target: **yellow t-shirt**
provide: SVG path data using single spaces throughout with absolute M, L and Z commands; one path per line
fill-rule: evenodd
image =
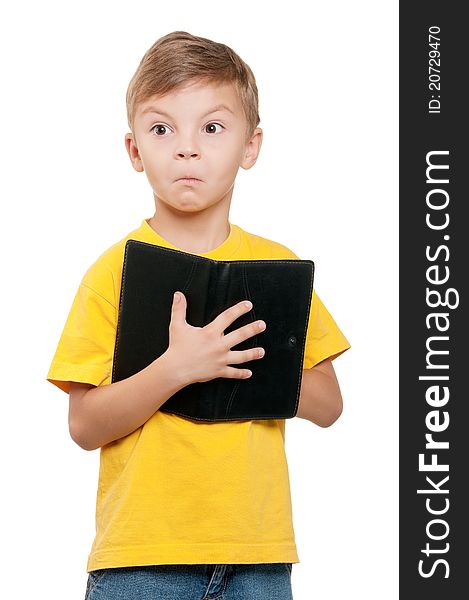
M 133 432 L 100 448 L 100 464 L 96 508 L 96 533 L 88 559 L 87 571 L 104 568 L 158 564 L 207 564 L 299 562 L 294 535 L 288 468 L 285 451 L 285 420 L 253 420 L 203 423 L 157 410 L 145 423 Z M 74 299 L 46 379 L 68 393 L 69 381 L 84 382 L 97 386 L 110 384 L 117 323 L 125 241 L 132 239 L 177 249 L 153 230 L 146 218 L 141 225 L 101 254 L 84 275 Z M 351 346 L 317 295 L 313 292 L 303 367 L 308 369 L 328 357 L 336 357 Z M 230 236 L 215 249 L 199 256 L 222 260 L 299 258 L 283 245 L 248 232 L 230 222 Z

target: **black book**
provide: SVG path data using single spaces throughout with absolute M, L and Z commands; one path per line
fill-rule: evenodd
M 245 299 L 252 301 L 253 308 L 242 315 L 224 330 L 226 334 L 260 318 L 266 322 L 266 329 L 234 346 L 230 350 L 242 350 L 262 346 L 266 351 L 262 358 L 231 365 L 236 368 L 249 368 L 253 374 L 246 379 L 220 377 L 204 382 L 195 382 L 186 386 L 170 397 L 158 410 L 202 421 L 220 421 L 250 419 L 276 419 L 291 418 L 296 415 L 300 392 L 306 336 L 313 289 L 314 261 L 295 259 L 239 260 L 215 260 L 178 250 L 130 239 L 125 246 L 117 332 L 113 362 L 112 383 L 129 377 L 143 369 L 166 351 L 169 345 L 169 328 L 174 291 L 180 290 L 185 294 L 187 301 L 186 321 L 192 326 L 203 327 L 215 319 L 221 312 Z

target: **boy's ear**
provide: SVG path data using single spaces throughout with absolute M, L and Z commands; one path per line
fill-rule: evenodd
M 255 163 L 258 157 L 261 148 L 263 136 L 263 130 L 259 127 L 257 127 L 246 144 L 244 156 L 240 166 L 246 170 L 252 167 Z
M 133 133 L 126 133 L 125 138 L 125 143 L 126 149 L 129 155 L 132 165 L 137 172 L 143 172 L 144 170 L 143 164 L 140 156 L 138 148 L 134 138 Z

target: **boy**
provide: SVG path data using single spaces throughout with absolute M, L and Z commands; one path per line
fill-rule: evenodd
M 224 311 L 202 329 L 186 322 L 187 301 L 182 291 L 173 298 L 168 350 L 141 372 L 111 385 L 112 364 L 118 315 L 124 246 L 127 239 L 135 239 L 219 260 L 299 258 L 284 245 L 249 233 L 228 220 L 235 177 L 240 166 L 247 170 L 255 164 L 261 145 L 256 81 L 249 67 L 227 46 L 178 30 L 159 39 L 145 54 L 126 91 L 130 131 L 124 141 L 134 170 L 145 173 L 154 194 L 155 214 L 101 254 L 82 278 L 46 379 L 69 394 L 69 426 L 71 438 L 85 450 L 101 449 L 96 515 L 96 536 L 87 562 L 88 582 L 86 597 L 95 600 L 117 598 L 239 598 L 291 599 L 291 564 L 299 561 L 294 539 L 288 471 L 284 448 L 285 420 L 261 420 L 202 422 L 159 411 L 160 405 L 185 385 L 218 377 L 242 378 L 251 376 L 242 364 L 253 359 L 262 360 L 262 348 L 231 352 L 230 348 L 270 326 L 258 321 L 224 335 L 224 330 L 237 318 L 252 308 L 241 302 Z M 314 291 L 305 350 L 298 416 L 326 428 L 342 413 L 342 398 L 331 361 L 351 347 Z

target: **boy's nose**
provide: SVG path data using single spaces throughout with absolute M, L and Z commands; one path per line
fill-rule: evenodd
M 178 156 L 182 158 L 191 157 L 198 157 L 199 155 L 199 153 L 195 151 L 179 151 L 178 154 Z

